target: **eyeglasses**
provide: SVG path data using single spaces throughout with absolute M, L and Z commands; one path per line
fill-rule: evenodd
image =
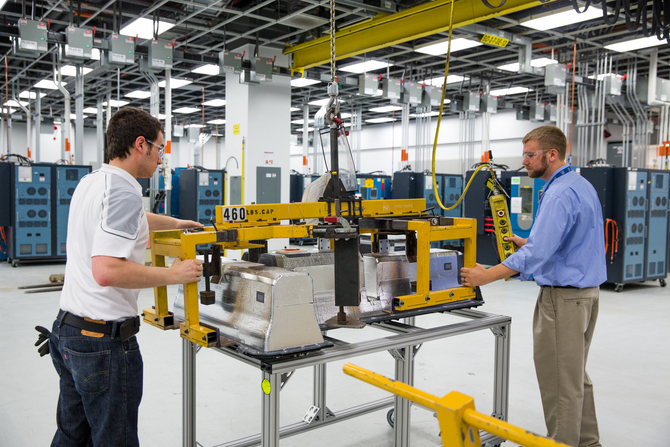
M 145 138 L 146 142 L 158 148 L 159 157 L 161 158 L 164 156 L 165 150 L 165 146 L 163 145 L 158 145 L 154 143 L 154 142 L 150 140 Z
M 551 150 L 552 149 L 547 149 L 549 150 L 541 150 L 529 152 L 523 152 L 522 154 L 524 159 L 528 158 L 527 159 L 531 160 L 535 157 L 542 153 L 545 153 Z

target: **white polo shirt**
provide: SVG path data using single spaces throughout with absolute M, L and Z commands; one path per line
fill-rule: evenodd
M 125 259 L 143 265 L 149 236 L 148 222 L 144 210 L 140 184 L 125 170 L 105 164 L 101 168 L 83 177 L 76 188 L 70 206 L 67 236 L 67 262 L 65 272 L 65 281 L 60 301 L 60 308 L 78 316 L 99 320 L 116 321 L 134 317 L 138 314 L 137 299 L 140 289 L 126 289 L 114 287 L 102 287 L 94 280 L 92 272 L 92 256 L 106 256 Z

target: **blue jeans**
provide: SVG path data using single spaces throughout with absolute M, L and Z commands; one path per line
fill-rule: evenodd
M 121 447 L 139 446 L 138 433 L 138 410 L 142 395 L 143 363 L 136 337 L 131 337 L 123 343 L 119 337 L 112 339 L 108 334 L 101 337 L 83 335 L 82 330 L 63 324 L 56 320 L 53 325 L 50 341 L 50 351 L 54 366 L 60 377 L 60 392 L 57 409 L 57 431 L 52 442 L 52 447 L 104 447 L 108 446 Z

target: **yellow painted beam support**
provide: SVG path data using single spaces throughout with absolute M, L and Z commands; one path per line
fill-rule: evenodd
M 443 446 L 456 447 L 481 447 L 481 441 L 478 431 L 480 429 L 525 447 L 569 447 L 546 437 L 540 436 L 516 426 L 476 411 L 473 398 L 464 394 L 454 391 L 440 398 L 398 381 L 391 380 L 386 377 L 355 365 L 348 363 L 343 368 L 344 373 L 353 377 L 399 396 L 437 413 L 438 422 L 440 427 Z
M 450 19 L 450 0 L 436 0 L 393 14 L 384 16 L 380 15 L 368 21 L 341 30 L 336 33 L 336 60 L 342 59 L 442 32 L 448 31 Z M 501 8 L 490 9 L 480 0 L 455 0 L 453 28 L 456 28 L 544 4 L 538 0 L 507 0 Z M 330 59 L 330 37 L 324 37 L 286 48 L 283 54 L 293 54 L 293 63 L 292 70 L 301 70 L 328 63 Z

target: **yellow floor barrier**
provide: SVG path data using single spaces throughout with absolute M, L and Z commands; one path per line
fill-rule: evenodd
M 437 413 L 443 446 L 458 447 L 482 447 L 478 429 L 483 430 L 507 440 L 515 442 L 525 447 L 569 447 L 546 437 L 540 436 L 500 420 L 475 411 L 475 407 L 473 398 L 458 392 L 454 391 L 441 398 L 424 392 L 406 384 L 391 380 L 386 377 L 352 364 L 348 363 L 343 366 L 344 373 L 400 396 Z

